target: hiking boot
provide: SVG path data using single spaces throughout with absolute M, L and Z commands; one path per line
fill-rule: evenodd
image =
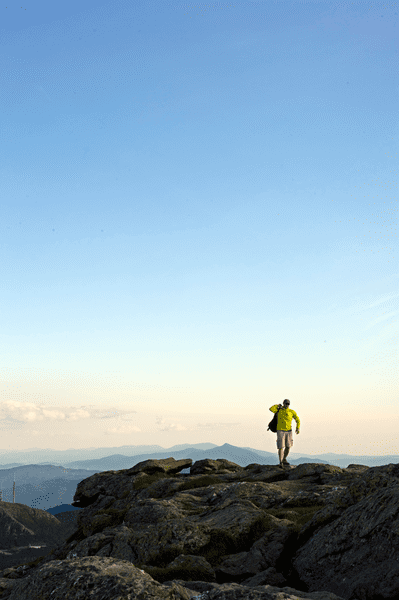
M 284 468 L 284 466 L 283 462 L 280 462 L 278 466 L 281 468 Z
M 282 464 L 287 466 L 291 466 L 290 463 L 288 463 L 286 459 L 283 459 Z

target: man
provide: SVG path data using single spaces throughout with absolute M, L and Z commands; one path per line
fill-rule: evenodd
M 290 466 L 286 459 L 293 444 L 292 427 L 292 419 L 294 418 L 296 422 L 296 434 L 299 434 L 300 420 L 295 411 L 289 408 L 290 404 L 290 400 L 286 399 L 283 402 L 283 407 L 281 404 L 272 406 L 269 410 L 275 414 L 279 409 L 277 425 L 277 446 L 279 458 L 279 466 L 283 468 L 285 465 Z

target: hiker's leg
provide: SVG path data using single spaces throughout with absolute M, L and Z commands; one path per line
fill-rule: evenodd
M 277 431 L 277 446 L 279 458 L 279 462 L 281 463 L 283 459 L 284 451 L 285 442 L 284 444 L 283 434 L 284 435 L 282 431 Z
M 284 459 L 285 461 L 289 453 L 290 449 L 293 445 L 293 440 L 292 431 L 290 431 L 286 433 L 285 443 L 284 444 L 285 448 L 284 453 Z

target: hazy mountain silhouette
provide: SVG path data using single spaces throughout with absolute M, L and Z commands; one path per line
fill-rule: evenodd
M 154 452 L 137 455 L 133 457 L 119 454 L 109 456 L 105 458 L 86 460 L 81 460 L 68 463 L 64 466 L 71 468 L 78 468 L 82 469 L 86 468 L 94 470 L 118 470 L 128 468 L 150 457 L 160 459 L 167 458 L 173 456 L 177 460 L 183 458 L 190 458 L 194 461 L 206 458 L 225 458 L 243 466 L 255 462 L 259 464 L 274 464 L 277 458 L 271 453 L 267 456 L 262 456 L 254 451 L 240 448 L 226 443 L 208 450 L 201 450 L 194 447 L 189 447 L 178 451 L 170 449 L 159 452 Z
M 47 509 L 46 513 L 47 512 L 48 512 L 53 515 L 55 515 L 66 512 L 76 511 L 83 510 L 80 508 L 76 507 L 69 504 L 61 504 L 63 505 L 58 505 L 54 507 Z
M 97 448 L 93 447 L 80 449 L 68 448 L 70 449 L 60 451 L 51 449 L 41 449 L 37 448 L 20 451 L 0 452 L 0 465 L 7 467 L 19 466 L 29 464 L 44 464 L 63 465 L 67 463 L 81 459 L 83 453 L 87 460 L 100 458 L 109 456 L 116 453 L 128 456 L 134 456 L 139 454 L 156 452 L 175 451 L 190 447 L 205 450 L 218 446 L 212 443 L 200 443 L 198 444 L 184 444 L 176 445 L 166 449 L 158 445 L 128 445 L 113 447 L 103 447 Z

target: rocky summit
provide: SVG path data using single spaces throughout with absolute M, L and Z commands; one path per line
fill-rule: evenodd
M 296 467 L 252 464 L 242 467 L 225 459 L 193 461 L 169 459 L 143 461 L 129 469 L 96 473 L 78 484 L 73 504 L 82 508 L 78 513 L 75 531 L 46 556 L 24 565 L 9 568 L 0 573 L 0 598 L 12 600 L 62 600 L 66 599 L 121 600 L 147 599 L 196 600 L 399 600 L 399 464 L 371 467 L 353 464 L 345 468 L 307 462 Z

